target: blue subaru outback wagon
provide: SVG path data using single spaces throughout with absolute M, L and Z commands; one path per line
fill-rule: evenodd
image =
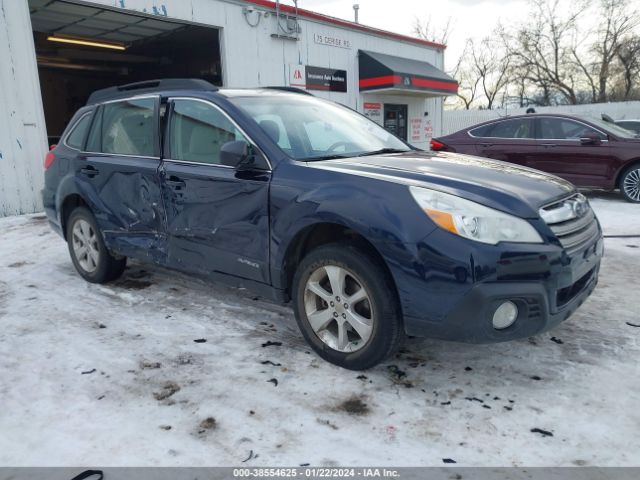
M 51 226 L 66 239 L 77 272 L 89 282 L 106 283 L 122 275 L 129 257 L 256 290 L 261 295 L 283 303 L 291 301 L 303 336 L 322 358 L 348 369 L 370 368 L 391 355 L 406 334 L 475 343 L 506 341 L 537 334 L 568 318 L 595 289 L 603 247 L 601 228 L 588 202 L 570 183 L 544 173 L 506 163 L 461 155 L 416 150 L 361 115 L 343 106 L 284 88 L 220 89 L 200 80 L 163 80 L 133 84 L 97 91 L 72 119 L 58 146 L 45 159 L 44 203 Z

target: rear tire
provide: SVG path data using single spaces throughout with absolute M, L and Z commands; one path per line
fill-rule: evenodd
M 292 291 L 293 302 L 296 319 L 303 336 L 318 355 L 329 362 L 349 370 L 363 370 L 375 366 L 390 356 L 399 348 L 404 336 L 399 304 L 395 288 L 385 269 L 374 259 L 362 251 L 348 245 L 337 243 L 319 247 L 307 255 L 299 265 L 293 280 Z
M 619 187 L 622 194 L 627 201 L 634 203 L 640 203 L 640 164 L 633 165 L 622 175 Z
M 117 258 L 111 255 L 104 243 L 103 238 L 93 215 L 87 207 L 77 207 L 71 214 L 67 223 L 67 240 L 69 252 L 73 263 L 79 274 L 87 281 L 93 283 L 107 283 L 120 277 L 126 268 L 126 258 Z

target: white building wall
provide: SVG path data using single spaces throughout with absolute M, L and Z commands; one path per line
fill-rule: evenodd
M 43 209 L 40 192 L 43 186 L 43 161 L 47 150 L 45 122 L 41 99 L 33 39 L 26 0 L 0 0 L 0 217 L 4 216 L 35 212 Z

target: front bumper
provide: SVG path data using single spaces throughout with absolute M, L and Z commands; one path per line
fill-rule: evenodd
M 572 298 L 560 307 L 554 308 L 555 299 L 551 298 L 544 284 L 536 282 L 526 283 L 489 283 L 476 285 L 468 293 L 460 304 L 453 308 L 442 322 L 411 322 L 410 335 L 423 336 L 470 343 L 494 343 L 523 338 L 538 334 L 554 327 L 571 316 L 593 292 L 598 282 L 598 266 L 587 274 L 584 284 Z M 508 299 L 518 306 L 518 316 L 513 325 L 503 330 L 494 329 L 492 323 L 493 314 L 498 306 Z
M 438 231 L 428 239 L 429 249 L 417 248 L 419 271 L 409 282 L 407 270 L 394 273 L 401 299 L 406 333 L 410 335 L 472 343 L 493 343 L 528 337 L 549 330 L 571 316 L 593 292 L 597 284 L 603 246 L 601 232 L 581 250 L 570 254 L 557 245 L 474 246 L 473 251 L 469 253 L 469 243 L 459 244 L 464 239 L 455 239 L 444 232 Z M 508 300 L 518 305 L 518 315 L 514 324 L 504 330 L 496 330 L 491 322 L 497 306 Z

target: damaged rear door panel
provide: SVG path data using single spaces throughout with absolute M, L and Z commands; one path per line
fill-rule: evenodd
M 158 170 L 160 165 L 158 129 L 158 115 L 159 97 L 155 96 L 110 102 L 100 107 L 95 114 L 84 157 L 78 164 L 80 182 L 85 182 L 85 188 L 96 205 L 95 212 L 96 219 L 103 233 L 107 244 L 124 255 L 150 259 L 164 264 L 166 260 L 166 238 L 163 219 L 164 215 Z

